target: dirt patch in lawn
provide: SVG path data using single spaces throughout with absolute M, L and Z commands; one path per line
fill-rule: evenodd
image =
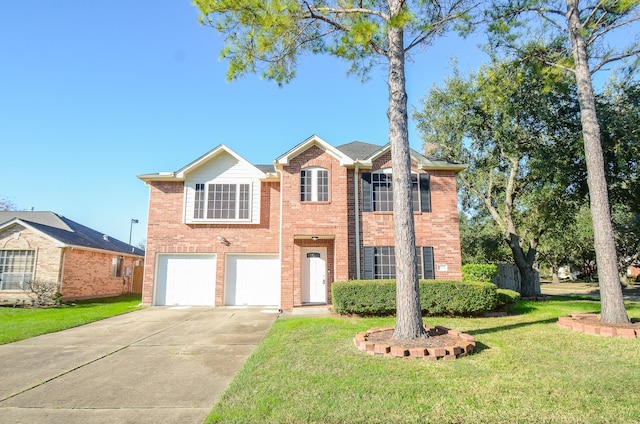
M 393 328 L 372 329 L 357 333 L 354 342 L 358 349 L 368 354 L 401 357 L 409 357 L 430 360 L 445 359 L 449 360 L 472 354 L 476 344 L 474 336 L 443 327 L 437 326 L 433 328 L 425 328 L 429 337 L 406 340 L 397 339 L 393 337 Z

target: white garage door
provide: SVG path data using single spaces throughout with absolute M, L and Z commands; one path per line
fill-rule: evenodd
M 280 306 L 280 263 L 277 256 L 253 255 L 228 255 L 226 272 L 225 305 L 270 306 Z
M 211 306 L 215 304 L 216 255 L 199 255 L 178 254 L 174 255 L 158 255 L 155 305 L 176 305 Z

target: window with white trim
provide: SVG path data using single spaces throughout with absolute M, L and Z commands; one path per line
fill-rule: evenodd
M 122 277 L 123 267 L 123 258 L 122 256 L 112 257 L 112 276 L 113 278 Z
M 378 211 L 393 211 L 393 198 L 392 175 L 390 168 L 369 173 L 362 173 L 363 201 L 363 212 Z M 414 212 L 430 212 L 431 208 L 429 174 L 423 173 L 419 174 L 411 173 L 411 182 L 412 204 Z
M 202 219 L 224 221 L 236 220 L 245 221 L 250 219 L 251 195 L 251 184 L 225 183 L 212 183 L 208 184 L 200 183 L 195 184 L 194 208 L 193 219 Z
M 35 264 L 35 250 L 0 250 L 0 290 L 29 290 L 29 283 L 33 280 Z
M 364 279 L 392 279 L 396 278 L 396 269 L 395 250 L 394 246 L 374 246 L 370 247 L 364 247 Z M 433 259 L 433 247 L 416 247 L 416 272 L 419 279 L 435 279 Z
M 300 171 L 300 200 L 304 202 L 321 202 L 329 200 L 329 183 L 328 170 L 321 168 L 307 168 Z

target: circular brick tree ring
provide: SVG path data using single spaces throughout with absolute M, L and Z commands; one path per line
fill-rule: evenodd
M 430 337 L 423 339 L 412 340 L 406 342 L 392 338 L 394 328 L 376 328 L 357 333 L 353 340 L 355 345 L 360 351 L 373 355 L 380 355 L 405 358 L 414 358 L 428 360 L 435 360 L 439 359 L 452 360 L 464 356 L 472 354 L 476 344 L 475 338 L 468 334 L 439 326 L 432 328 L 424 327 Z
M 640 337 L 640 324 L 632 322 L 632 324 L 618 325 L 602 323 L 596 314 L 575 313 L 570 317 L 560 317 L 557 322 L 558 327 L 589 334 L 600 335 L 608 337 L 635 338 Z

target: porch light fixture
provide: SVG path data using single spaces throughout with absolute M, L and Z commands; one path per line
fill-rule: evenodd
M 230 245 L 230 243 L 225 237 L 218 235 L 217 238 L 220 242 L 220 243 L 225 245 L 228 246 Z
M 317 236 L 313 236 L 311 237 L 312 241 L 317 241 L 318 239 L 318 237 Z

